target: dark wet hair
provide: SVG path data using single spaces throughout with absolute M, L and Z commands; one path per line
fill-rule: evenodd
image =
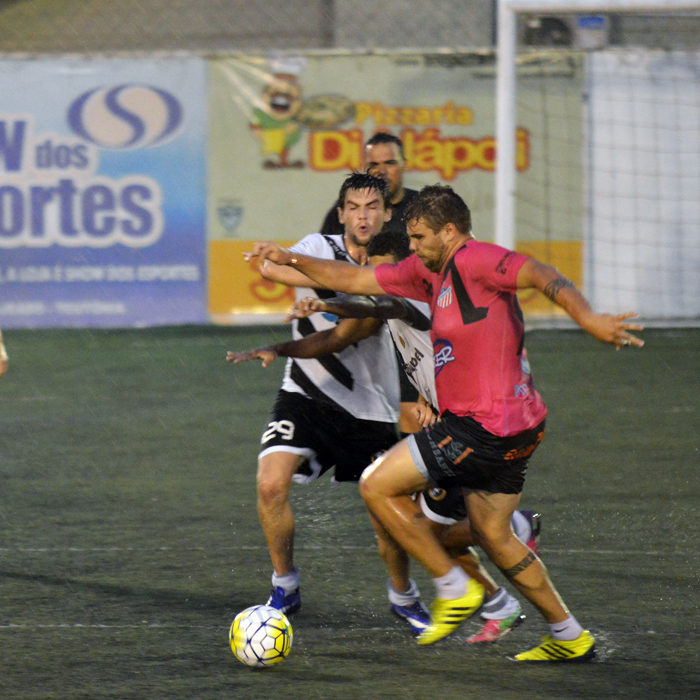
M 405 160 L 405 155 L 402 141 L 396 136 L 387 132 L 378 132 L 369 138 L 364 147 L 382 144 L 394 144 L 398 147 L 402 160 Z
M 410 240 L 406 232 L 393 229 L 395 230 L 383 230 L 371 239 L 366 248 L 367 256 L 370 257 L 377 255 L 392 255 L 396 258 L 397 262 L 406 258 L 411 255 L 410 246 Z
M 390 196 L 388 186 L 385 180 L 365 173 L 353 173 L 344 181 L 340 189 L 337 206 L 342 209 L 345 203 L 346 195 L 349 190 L 376 190 L 382 198 L 385 210 L 391 208 Z
M 441 231 L 447 223 L 452 223 L 461 234 L 471 234 L 471 212 L 463 199 L 448 186 L 436 184 L 424 187 L 408 204 L 404 213 L 404 220 L 407 224 L 422 219 L 433 232 Z

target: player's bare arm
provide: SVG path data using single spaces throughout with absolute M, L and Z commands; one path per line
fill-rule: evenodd
M 306 297 L 297 301 L 296 301 L 288 315 L 285 319 L 286 322 L 290 322 L 295 319 L 299 319 L 306 318 L 317 312 L 324 313 L 328 312 L 325 300 L 314 297 Z
M 594 312 L 588 301 L 572 282 L 565 277 L 555 268 L 530 258 L 523 265 L 519 271 L 516 284 L 518 288 L 536 288 L 551 300 L 566 311 L 569 316 L 591 335 L 601 341 L 612 345 L 618 350 L 624 346 L 633 345 L 640 348 L 645 342 L 629 331 L 643 331 L 643 326 L 635 322 L 626 321 L 636 316 L 635 311 L 616 315 Z
M 278 265 L 268 260 L 264 260 L 261 264 L 259 269 L 261 276 L 265 279 L 292 287 L 307 287 L 315 289 L 322 287 L 320 285 L 299 271 L 289 266 Z
M 408 316 L 407 306 L 400 300 L 394 297 L 386 296 L 375 298 L 364 296 L 357 296 L 344 295 L 330 300 L 322 300 L 310 297 L 301 300 L 295 304 L 287 320 L 306 317 L 317 311 L 334 314 L 342 318 L 373 318 L 382 320 L 393 319 L 402 319 Z
M 261 262 L 268 260 L 278 265 L 288 266 L 302 273 L 318 283 L 319 287 L 349 294 L 374 295 L 384 295 L 385 293 L 378 283 L 374 272 L 375 268 L 370 266 L 359 266 L 337 260 L 325 260 L 291 252 L 273 241 L 255 242 L 252 252 L 245 254 L 247 261 L 256 256 L 260 258 Z
M 242 352 L 229 351 L 226 358 L 228 362 L 236 364 L 255 359 L 262 359 L 262 367 L 268 367 L 278 356 L 305 359 L 317 358 L 326 355 L 340 352 L 351 345 L 367 338 L 376 333 L 381 326 L 381 322 L 374 319 L 346 319 L 334 327 L 323 331 L 319 331 L 303 338 Z

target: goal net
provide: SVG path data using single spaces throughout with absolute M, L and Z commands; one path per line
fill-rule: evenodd
M 508 157 L 507 142 L 502 150 L 501 134 L 510 133 L 511 123 L 501 124 L 506 109 L 516 121 L 524 118 L 537 125 L 531 137 L 531 166 L 526 178 L 516 174 L 509 188 L 505 162 L 497 192 L 497 241 L 535 252 L 575 278 L 597 310 L 616 312 L 635 310 L 646 320 L 667 325 L 700 323 L 700 38 L 700 11 L 671 2 L 648 3 L 640 8 L 622 0 L 607 3 L 505 0 L 516 19 L 513 25 L 517 48 L 510 57 L 499 36 L 499 61 L 512 60 L 517 66 L 509 89 L 507 72 L 499 68 L 499 156 Z

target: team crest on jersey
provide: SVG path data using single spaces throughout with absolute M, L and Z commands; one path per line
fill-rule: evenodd
M 437 339 L 433 344 L 433 356 L 436 376 L 441 372 L 445 365 L 456 360 L 456 358 L 453 353 L 453 345 L 448 341 L 444 339 Z
M 450 285 L 447 287 L 442 288 L 440 292 L 436 304 L 441 308 L 446 308 L 452 301 L 452 286 Z

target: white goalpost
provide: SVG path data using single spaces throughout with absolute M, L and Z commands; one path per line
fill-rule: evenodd
M 577 151 L 581 168 L 581 227 L 582 283 L 588 296 L 598 308 L 613 311 L 638 309 L 645 318 L 693 323 L 700 319 L 700 38 L 696 47 L 679 51 L 609 46 L 600 50 L 580 52 L 583 78 L 580 111 L 580 141 L 572 140 L 570 148 Z M 580 15 L 621 14 L 669 14 L 700 10 L 700 0 L 498 0 L 496 117 L 497 161 L 495 188 L 495 242 L 511 249 L 522 239 L 520 210 L 532 206 L 527 195 L 518 196 L 518 177 L 516 171 L 516 136 L 518 108 L 518 14 L 546 16 L 573 13 Z M 556 193 L 558 173 L 550 177 L 543 199 L 572 196 Z M 542 217 L 558 214 L 546 212 L 543 202 Z M 561 119 L 560 113 L 548 118 Z

